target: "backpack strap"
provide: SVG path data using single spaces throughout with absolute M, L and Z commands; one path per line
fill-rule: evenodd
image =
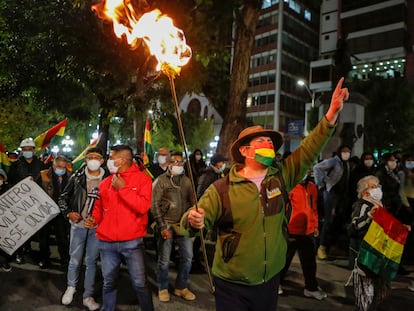
M 229 190 L 229 185 L 230 183 L 228 175 L 224 177 L 215 181 L 213 184 L 217 191 L 220 197 L 222 205 L 222 213 L 220 217 L 215 221 L 214 227 L 220 231 L 218 232 L 231 232 L 233 228 L 234 224 L 230 203 Z
M 280 182 L 282 195 L 286 206 L 285 212 L 287 220 L 288 224 L 292 213 L 292 206 L 286 187 L 283 176 L 282 177 L 281 171 L 278 171 L 277 176 Z

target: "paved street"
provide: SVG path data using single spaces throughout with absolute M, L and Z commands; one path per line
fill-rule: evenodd
M 85 310 L 82 305 L 81 292 L 78 292 L 74 301 L 70 307 L 60 305 L 61 296 L 66 287 L 65 280 L 65 274 L 59 270 L 57 265 L 47 270 L 41 270 L 32 262 L 19 266 L 14 263 L 12 272 L 0 272 L 0 311 L 36 311 Z M 284 311 L 299 310 L 314 310 L 327 311 L 339 308 L 343 311 L 354 310 L 352 294 L 352 289 L 344 287 L 351 271 L 344 268 L 346 262 L 345 258 L 327 262 L 318 262 L 318 278 L 320 285 L 328 294 L 328 298 L 323 301 L 303 297 L 302 284 L 303 280 L 299 264 L 295 258 L 284 287 L 284 294 L 280 297 L 278 310 Z M 214 300 L 213 295 L 209 293 L 207 274 L 192 274 L 190 287 L 197 295 L 196 301 L 188 302 L 172 295 L 169 303 L 159 303 L 156 295 L 155 270 L 154 254 L 148 250 L 148 266 L 149 278 L 153 291 L 155 310 L 181 311 L 200 310 L 207 311 L 214 310 Z M 410 281 L 410 276 L 397 278 L 393 285 L 392 295 L 382 305 L 380 310 L 402 310 L 407 307 L 413 308 L 414 302 L 414 294 L 406 289 Z M 131 287 L 127 272 L 123 267 L 119 281 L 119 292 L 117 310 L 139 310 L 136 299 Z M 96 299 L 101 302 L 101 276 L 99 275 L 97 294 Z M 174 284 L 175 271 L 172 267 L 170 284 Z M 414 278 L 414 266 L 408 266 L 411 277 Z

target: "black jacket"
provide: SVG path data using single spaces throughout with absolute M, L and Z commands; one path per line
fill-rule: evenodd
M 197 199 L 199 199 L 208 187 L 215 181 L 221 178 L 223 174 L 219 173 L 216 173 L 213 168 L 210 166 L 206 168 L 199 178 L 197 188 Z
M 37 180 L 40 176 L 40 171 L 46 168 L 46 167 L 38 158 L 34 156 L 31 163 L 27 162 L 25 158 L 21 156 L 16 162 L 12 163 L 10 170 L 9 178 L 9 182 L 11 186 L 13 186 L 28 176 L 32 176 L 33 180 Z
M 58 201 L 58 205 L 62 213 L 66 218 L 68 213 L 73 212 L 81 213 L 87 199 L 87 191 L 86 182 L 85 165 L 75 173 L 69 180 L 67 185 L 62 193 L 59 197 Z M 110 174 L 105 170 L 105 175 L 101 178 L 103 179 Z

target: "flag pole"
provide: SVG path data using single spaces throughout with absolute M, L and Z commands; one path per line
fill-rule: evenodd
M 169 70 L 163 70 L 169 79 L 170 85 L 177 121 L 181 142 L 183 146 L 186 160 L 186 164 L 189 177 L 191 181 L 192 193 L 195 204 L 196 211 L 198 211 L 197 200 L 194 178 L 193 176 L 189 159 L 188 150 L 183 127 L 182 120 L 180 115 L 179 106 L 176 93 L 174 81 L 174 77 Z M 214 294 L 215 290 L 210 269 L 208 262 L 207 252 L 205 242 L 203 229 L 199 230 L 201 245 L 201 247 L 204 260 L 205 268 L 208 278 L 210 287 L 210 291 Z

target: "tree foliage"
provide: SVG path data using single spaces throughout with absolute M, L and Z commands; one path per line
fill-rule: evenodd
M 386 79 L 380 78 L 375 78 L 367 81 L 354 83 L 351 89 L 361 93 L 368 98 L 369 103 L 365 111 L 365 120 L 364 139 L 367 150 L 381 149 L 394 149 L 409 150 L 413 151 L 412 133 L 414 132 L 414 124 L 412 121 L 414 118 L 414 91 L 411 85 L 403 78 Z

